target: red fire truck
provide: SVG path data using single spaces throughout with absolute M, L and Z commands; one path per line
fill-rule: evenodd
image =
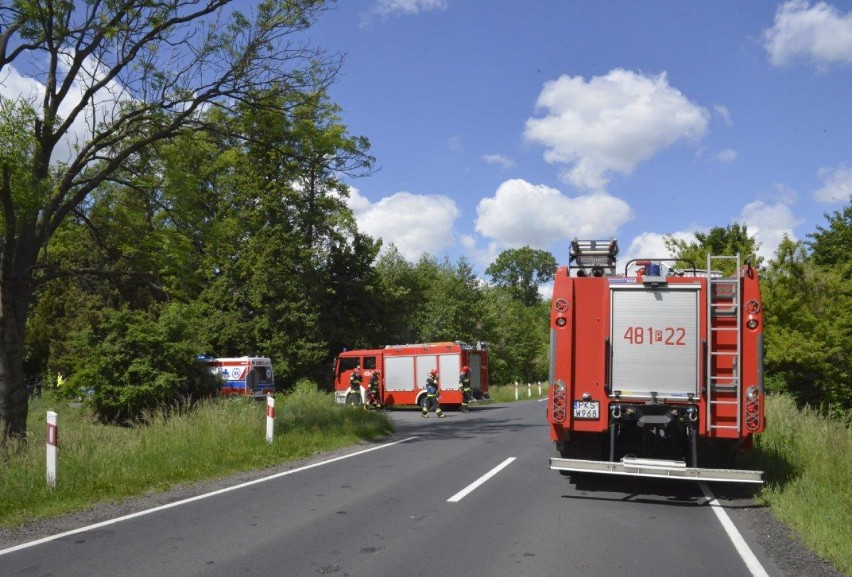
M 362 379 L 360 403 L 366 402 L 366 388 L 374 371 L 380 371 L 380 403 L 385 406 L 404 405 L 422 405 L 425 400 L 425 381 L 431 369 L 438 369 L 441 405 L 461 405 L 462 395 L 458 388 L 458 378 L 463 366 L 469 366 L 471 386 L 475 398 L 488 398 L 487 346 L 483 341 L 472 345 L 457 341 L 420 344 L 390 345 L 377 349 L 344 351 L 336 358 L 334 380 L 335 398 L 338 403 L 345 404 L 349 386 L 350 375 L 357 365 L 361 368 Z
M 614 270 L 619 247 L 615 240 L 572 241 L 569 264 L 556 270 L 551 310 L 550 379 L 547 414 L 551 436 L 561 457 L 550 459 L 551 470 L 721 481 L 762 482 L 762 472 L 719 468 L 701 468 L 697 448 L 718 449 L 750 448 L 754 435 L 764 430 L 763 341 L 763 315 L 757 270 L 739 256 L 707 256 L 705 269 L 677 269 L 673 259 L 639 259 L 628 262 L 621 276 Z M 735 272 L 730 277 L 712 269 L 727 266 Z

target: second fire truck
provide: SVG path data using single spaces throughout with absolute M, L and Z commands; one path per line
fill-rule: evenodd
M 366 402 L 366 388 L 374 371 L 380 371 L 380 403 L 385 406 L 404 405 L 422 405 L 426 396 L 425 386 L 426 378 L 432 369 L 436 369 L 439 375 L 440 395 L 440 404 L 457 405 L 462 404 L 462 394 L 458 387 L 458 377 L 463 367 L 469 367 L 471 384 L 475 398 L 488 397 L 488 378 L 487 345 L 482 342 L 471 345 L 457 341 L 417 344 L 389 345 L 379 349 L 353 350 L 341 353 L 336 360 L 334 378 L 335 396 L 337 403 L 345 403 L 349 387 L 349 379 L 355 367 L 360 367 L 362 376 L 361 393 L 361 402 Z
M 763 337 L 763 314 L 757 270 L 738 255 L 707 256 L 705 269 L 676 269 L 674 260 L 644 259 L 629 262 L 620 276 L 615 269 L 618 247 L 615 240 L 572 241 L 569 264 L 556 270 L 550 317 L 550 388 L 547 412 L 550 434 L 561 457 L 551 459 L 551 470 L 725 481 L 762 482 L 762 472 L 702 467 L 704 447 L 750 448 L 754 435 L 764 430 Z M 733 273 L 726 275 L 712 269 L 726 268 Z

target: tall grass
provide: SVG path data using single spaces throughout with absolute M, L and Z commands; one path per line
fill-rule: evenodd
M 197 409 L 178 415 L 152 414 L 147 425 L 133 428 L 98 425 L 79 407 L 39 400 L 32 402 L 29 424 L 30 439 L 28 444 L 6 447 L 0 484 L 0 525 L 14 526 L 30 520 L 68 513 L 102 501 L 113 501 L 140 494 L 165 490 L 177 484 L 224 476 L 235 472 L 267 467 L 381 436 L 392 431 L 386 415 L 336 406 L 331 395 L 318 392 L 311 383 L 300 383 L 292 393 L 277 396 L 275 436 L 271 444 L 266 442 L 265 404 L 245 399 L 219 399 L 201 404 Z M 59 426 L 56 489 L 47 488 L 45 461 L 45 412 L 49 408 L 58 412 Z
M 798 410 L 789 395 L 768 396 L 766 409 L 767 427 L 765 432 L 757 437 L 755 449 L 749 458 L 753 467 L 764 469 L 767 483 L 758 499 L 770 506 L 775 516 L 794 530 L 809 548 L 847 574 L 852 574 L 852 459 L 852 431 L 849 418 L 826 418 L 809 409 Z

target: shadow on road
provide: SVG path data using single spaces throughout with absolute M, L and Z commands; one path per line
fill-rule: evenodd
M 424 440 L 453 440 L 466 439 L 500 432 L 528 430 L 532 428 L 542 428 L 541 439 L 547 443 L 546 421 L 530 423 L 528 418 L 521 416 L 515 416 L 513 412 L 506 411 L 501 416 L 500 409 L 507 409 L 506 405 L 490 404 L 473 408 L 470 412 L 464 413 L 460 411 L 444 411 L 445 417 L 439 419 L 435 413 L 429 413 L 428 418 L 424 419 L 419 409 L 396 409 L 387 413 L 393 423 L 395 437 L 416 436 Z
M 709 504 L 697 481 L 678 480 L 585 473 L 571 473 L 562 477 L 575 486 L 576 492 L 561 495 L 563 499 L 580 500 L 623 501 L 673 506 L 704 506 Z M 715 497 L 726 501 L 725 508 L 732 509 L 763 509 L 763 505 L 755 503 L 753 499 L 760 490 L 760 485 L 712 482 L 707 483 Z

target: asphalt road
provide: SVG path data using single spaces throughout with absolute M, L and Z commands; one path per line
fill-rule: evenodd
M 699 485 L 692 482 L 595 476 L 569 477 L 548 469 L 548 459 L 556 454 L 547 436 L 543 403 L 534 401 L 502 405 L 476 406 L 471 414 L 448 412 L 445 419 L 422 419 L 416 411 L 392 412 L 397 431 L 390 441 L 368 445 L 223 488 L 212 494 L 201 494 L 84 528 L 0 549 L 0 576 L 154 577 L 163 576 L 342 576 L 398 577 L 403 575 L 538 576 L 784 575 L 762 545 L 748 514 L 756 507 L 741 489 L 722 484 Z M 716 495 L 724 506 L 722 520 L 710 499 Z M 722 525 L 729 518 L 734 531 Z

